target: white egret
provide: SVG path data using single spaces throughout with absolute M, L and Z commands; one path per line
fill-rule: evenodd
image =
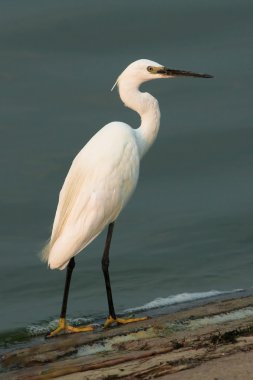
M 133 318 L 127 319 L 117 318 L 113 303 L 109 274 L 109 250 L 115 221 L 132 194 L 138 181 L 140 160 L 153 143 L 158 133 L 160 122 L 160 112 L 158 102 L 151 94 L 139 91 L 139 87 L 142 83 L 153 79 L 186 76 L 202 78 L 212 78 L 207 74 L 199 74 L 191 72 L 171 69 L 152 61 L 145 59 L 140 59 L 130 64 L 122 73 L 116 81 L 121 99 L 125 105 L 139 114 L 141 118 L 141 124 L 139 128 L 135 129 L 122 122 L 111 122 L 98 131 L 77 155 L 72 164 L 61 190 L 50 241 L 43 250 L 43 260 L 48 262 L 50 269 L 63 269 L 67 267 L 66 280 L 61 313 L 58 328 L 47 335 L 51 337 L 63 330 L 74 332 L 92 330 L 93 326 L 73 327 L 66 324 L 66 312 L 68 295 L 72 272 L 75 265 L 74 257 L 96 238 L 106 226 L 109 226 L 102 260 L 102 268 L 105 281 L 109 311 L 109 315 L 105 323 L 105 328 L 114 323 L 122 324 L 142 320 L 146 318 Z

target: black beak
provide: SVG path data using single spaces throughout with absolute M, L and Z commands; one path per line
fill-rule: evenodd
M 185 71 L 181 70 L 171 69 L 165 67 L 163 68 L 158 70 L 157 73 L 162 74 L 163 74 L 166 76 L 175 77 L 180 76 L 187 77 L 206 78 L 213 78 L 213 76 L 208 74 L 204 74 L 196 73 L 189 71 Z

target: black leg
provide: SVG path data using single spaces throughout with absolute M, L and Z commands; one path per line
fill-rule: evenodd
M 93 326 L 90 326 L 76 327 L 68 325 L 66 321 L 66 314 L 68 298 L 69 291 L 72 274 L 73 270 L 75 266 L 75 262 L 74 257 L 72 257 L 69 262 L 67 268 L 66 278 L 64 292 L 62 306 L 60 317 L 58 324 L 58 326 L 54 331 L 50 332 L 46 335 L 46 338 L 50 338 L 58 334 L 63 331 L 67 331 L 72 333 L 75 332 L 83 332 L 92 331 L 94 330 Z
M 110 283 L 109 268 L 109 253 L 112 236 L 114 226 L 114 222 L 109 224 L 106 241 L 102 260 L 102 268 L 104 276 L 106 288 L 108 303 L 109 311 L 109 315 L 115 320 L 116 316 L 113 303 L 111 287 Z
M 64 318 L 66 317 L 66 313 L 67 307 L 68 297 L 70 285 L 72 274 L 72 272 L 75 266 L 75 261 L 74 257 L 72 257 L 69 262 L 67 268 L 65 286 L 63 298 L 62 307 L 61 311 L 60 318 Z
M 114 225 L 114 222 L 109 224 L 106 241 L 102 260 L 102 267 L 105 280 L 106 289 L 108 302 L 109 311 L 109 315 L 107 319 L 104 324 L 104 328 L 106 328 L 115 323 L 122 325 L 135 322 L 147 320 L 147 317 L 133 318 L 120 318 L 116 317 L 115 311 L 113 303 L 111 287 L 110 283 L 109 270 L 109 255 L 110 245 L 112 237 Z

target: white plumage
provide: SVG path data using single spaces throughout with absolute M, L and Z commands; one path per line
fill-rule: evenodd
M 126 124 L 113 122 L 107 125 L 96 134 L 79 153 L 74 160 L 61 190 L 50 242 L 46 250 L 46 256 L 48 253 L 48 262 L 51 269 L 57 268 L 64 269 L 71 257 L 75 255 L 88 245 L 109 223 L 114 221 L 134 190 L 137 183 L 139 171 L 139 158 L 134 133 Z
M 62 269 L 66 267 L 70 259 L 87 246 L 107 225 L 115 220 L 135 189 L 138 180 L 140 160 L 154 141 L 158 132 L 160 121 L 160 112 L 157 100 L 148 93 L 139 92 L 140 83 L 153 79 L 181 76 L 211 77 L 204 74 L 196 74 L 189 72 L 169 69 L 153 61 L 142 59 L 131 63 L 117 79 L 120 97 L 126 106 L 138 112 L 141 118 L 141 126 L 135 130 L 123 122 L 113 122 L 103 127 L 84 147 L 75 158 L 63 185 L 60 195 L 52 232 L 51 239 L 44 249 L 42 256 L 48 263 L 51 269 L 57 268 Z

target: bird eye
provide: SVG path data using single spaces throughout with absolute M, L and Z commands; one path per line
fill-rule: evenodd
M 147 69 L 149 72 L 152 72 L 152 66 L 148 66 Z

